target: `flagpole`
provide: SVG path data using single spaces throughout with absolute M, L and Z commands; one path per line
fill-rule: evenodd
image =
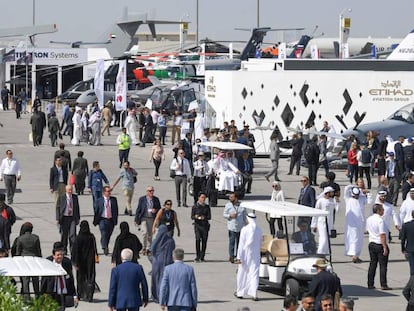
M 26 106 L 27 104 L 28 85 L 28 37 L 26 34 L 25 39 L 25 50 L 26 48 L 25 55 L 25 66 L 26 76 L 25 90 Z M 27 105 L 26 108 L 27 110 Z

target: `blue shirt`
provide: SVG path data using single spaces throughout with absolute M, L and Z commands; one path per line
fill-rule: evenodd
M 229 231 L 238 232 L 240 232 L 242 228 L 245 224 L 246 215 L 246 211 L 245 208 L 239 205 L 240 204 L 239 202 L 234 205 L 232 202 L 228 202 L 225 206 L 224 208 L 223 217 L 227 219 L 227 226 Z M 236 213 L 236 218 L 230 218 L 230 215 Z

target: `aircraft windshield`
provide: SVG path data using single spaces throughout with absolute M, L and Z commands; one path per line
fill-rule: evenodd
M 406 122 L 410 124 L 414 124 L 414 103 L 412 103 L 410 104 L 405 106 L 396 111 L 396 112 L 392 115 L 387 119 L 393 120 L 397 120 Z

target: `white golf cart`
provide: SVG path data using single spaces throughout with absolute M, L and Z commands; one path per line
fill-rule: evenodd
M 318 258 L 325 258 L 330 263 L 331 261 L 331 247 L 329 238 L 328 237 L 329 254 L 316 254 L 318 240 L 315 238 L 315 245 L 311 248 L 307 247 L 308 242 L 302 243 L 297 239 L 299 230 L 297 226 L 297 220 L 302 217 L 324 217 L 327 222 L 328 212 L 289 202 L 276 202 L 268 200 L 269 201 L 242 201 L 241 206 L 254 211 L 263 213 L 274 214 L 283 219 L 284 232 L 278 232 L 278 237 L 274 237 L 269 234 L 264 234 L 261 249 L 260 280 L 260 285 L 281 290 L 284 290 L 285 295 L 292 295 L 299 297 L 308 290 L 309 283 L 316 272 L 316 268 L 312 267 Z M 329 263 L 327 270 L 332 272 L 332 267 Z
M 35 276 L 39 277 L 54 276 L 66 276 L 67 272 L 60 266 L 47 259 L 39 257 L 27 256 L 17 256 L 13 257 L 0 258 L 0 275 L 4 276 L 15 277 L 30 277 Z M 65 296 L 61 295 L 62 305 L 64 305 L 64 297 Z M 23 294 L 31 294 L 29 293 L 22 293 Z
M 219 189 L 219 183 L 221 176 L 220 177 L 221 172 L 217 168 L 214 163 L 215 159 L 215 155 L 219 154 L 221 152 L 225 152 L 227 156 L 227 154 L 231 154 L 233 160 L 235 160 L 235 163 L 232 163 L 238 171 L 238 159 L 241 155 L 241 153 L 245 151 L 249 152 L 252 148 L 246 145 L 238 143 L 232 142 L 223 142 L 217 141 L 211 142 L 201 142 L 201 146 L 209 147 L 211 154 L 211 159 L 209 162 L 210 179 L 211 177 L 214 183 L 207 182 L 208 187 L 207 192 L 210 190 Z M 218 197 L 225 198 L 228 193 L 234 192 L 238 193 L 240 199 L 244 197 L 245 193 L 245 187 L 248 176 L 240 172 L 235 175 L 236 180 L 234 183 L 234 188 L 227 191 L 218 192 Z

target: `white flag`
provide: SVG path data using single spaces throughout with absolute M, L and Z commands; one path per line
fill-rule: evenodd
M 94 80 L 94 90 L 98 101 L 98 105 L 101 109 L 102 108 L 104 103 L 104 70 L 105 72 L 104 65 L 104 60 L 99 58 L 96 62 L 96 70 Z
M 201 44 L 201 54 L 199 57 L 199 63 L 197 66 L 196 70 L 196 74 L 199 76 L 204 76 L 205 74 L 205 43 Z
M 118 73 L 116 78 L 115 93 L 115 109 L 118 111 L 122 110 L 126 110 L 127 85 L 126 64 L 126 60 L 123 60 L 119 62 L 119 66 Z
M 311 45 L 311 58 L 314 59 L 319 59 L 319 51 L 317 45 Z
M 278 49 L 278 59 L 286 59 L 286 43 L 283 42 L 279 44 Z

